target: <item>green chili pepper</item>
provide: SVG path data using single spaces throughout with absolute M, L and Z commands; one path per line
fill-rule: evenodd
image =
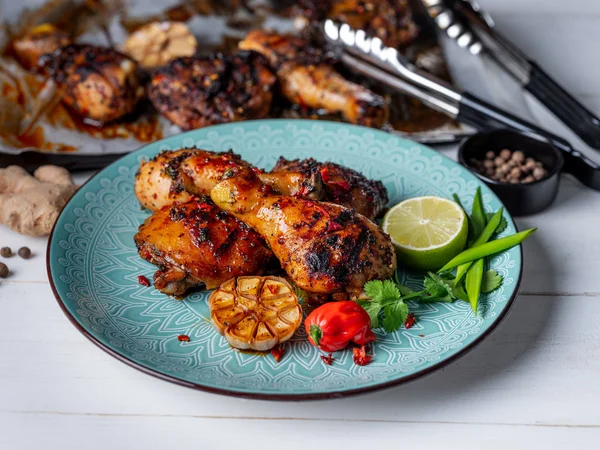
M 472 247 L 460 253 L 439 270 L 438 273 L 449 270 L 463 264 L 483 258 L 508 249 L 522 242 L 534 232 L 536 231 L 536 228 L 532 228 L 503 238 L 494 240 L 478 246 L 476 247 Z
M 473 230 L 473 236 L 471 237 L 471 241 L 475 241 L 480 235 L 484 229 L 486 225 L 486 220 L 485 213 L 482 200 L 481 191 L 478 186 L 474 199 L 471 214 L 471 219 Z
M 466 275 L 465 284 L 466 292 L 471 306 L 476 316 L 477 314 L 477 308 L 480 295 L 483 276 L 484 263 L 484 259 L 479 259 L 472 264 L 472 265 L 468 270 Z
M 481 245 L 489 241 L 501 221 L 503 212 L 503 208 L 500 208 L 493 216 L 483 230 L 479 236 L 475 241 L 470 248 L 473 248 Z M 459 266 L 457 269 L 454 285 L 458 285 L 461 280 L 468 270 L 472 263 L 473 262 L 469 262 Z

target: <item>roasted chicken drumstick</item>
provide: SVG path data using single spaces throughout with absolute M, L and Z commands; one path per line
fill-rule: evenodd
M 357 297 L 367 281 L 374 279 L 387 279 L 393 275 L 396 265 L 395 251 L 390 238 L 380 227 L 363 216 L 346 207 L 324 202 L 317 202 L 271 193 L 251 169 L 238 166 L 211 190 L 211 197 L 215 204 L 250 226 L 263 237 L 290 278 L 301 288 L 309 292 L 322 293 L 348 292 L 352 297 Z
M 219 209 L 208 199 L 193 197 L 189 201 L 164 207 L 150 216 L 140 228 L 134 238 L 140 257 L 160 267 L 154 277 L 154 286 L 163 293 L 176 296 L 182 296 L 190 289 L 202 287 L 212 289 L 231 278 L 244 275 L 259 275 L 265 270 L 273 256 L 261 237 L 254 231 L 231 215 Z
M 190 199 L 192 195 L 209 195 L 211 190 L 228 170 L 234 165 L 252 167 L 231 151 L 222 153 L 196 149 L 183 149 L 162 152 L 147 162 L 142 162 L 135 181 L 135 193 L 142 206 L 153 211 L 157 210 L 176 201 L 184 202 Z M 321 197 L 321 182 L 319 174 L 315 171 L 299 168 L 298 169 L 282 170 L 275 173 L 268 173 L 260 172 L 258 176 L 265 183 L 270 185 L 279 192 L 288 195 L 298 195 L 303 197 L 316 199 Z
M 310 48 L 307 42 L 298 37 L 273 33 L 261 30 L 253 30 L 239 45 L 239 49 L 252 50 L 264 55 L 277 75 L 283 95 L 293 103 L 306 107 L 317 109 L 324 109 L 331 113 L 340 113 L 348 122 L 379 128 L 386 122 L 388 114 L 387 107 L 383 98 L 366 88 L 345 79 L 325 60 L 320 52 Z
M 127 114 L 132 112 L 143 93 L 137 74 L 137 64 L 126 55 L 109 48 L 80 44 L 72 44 L 60 48 L 51 54 L 44 55 L 41 59 L 41 66 L 54 80 L 63 93 L 62 101 L 82 118 L 90 120 L 100 125 L 120 118 Z

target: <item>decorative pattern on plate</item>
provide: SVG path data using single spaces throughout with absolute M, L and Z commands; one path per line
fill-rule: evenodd
M 415 326 L 392 334 L 378 334 L 372 363 L 364 367 L 353 365 L 351 352 L 338 352 L 332 367 L 322 363 L 317 349 L 308 343 L 302 327 L 287 345 L 287 352 L 279 364 L 269 355 L 241 353 L 232 349 L 210 324 L 206 293 L 196 293 L 179 302 L 137 282 L 138 275 L 152 276 L 154 267 L 138 257 L 132 237 L 149 212 L 142 211 L 133 193 L 133 179 L 140 161 L 164 149 L 196 146 L 213 150 L 233 149 L 245 159 L 261 167 L 270 168 L 280 156 L 291 158 L 313 157 L 344 164 L 386 183 L 392 204 L 417 195 L 438 195 L 448 197 L 457 192 L 468 209 L 479 182 L 468 171 L 424 146 L 378 131 L 336 123 L 304 121 L 273 120 L 222 125 L 174 136 L 145 147 L 108 167 L 77 192 L 60 217 L 50 243 L 49 257 L 51 277 L 64 308 L 100 344 L 136 364 L 159 374 L 202 387 L 245 395 L 287 395 L 310 396 L 341 394 L 403 380 L 427 370 L 462 351 L 491 328 L 509 305 L 518 285 L 521 267 L 520 249 L 516 248 L 494 257 L 490 265 L 505 277 L 504 286 L 482 300 L 479 315 L 475 318 L 467 303 L 410 305 L 417 319 Z M 483 185 L 485 209 L 491 211 L 501 207 L 500 201 Z M 420 288 L 421 276 L 400 269 L 400 279 L 409 286 Z M 513 221 L 507 216 L 509 225 L 504 234 L 516 232 Z M 190 342 L 178 342 L 179 334 L 189 335 Z

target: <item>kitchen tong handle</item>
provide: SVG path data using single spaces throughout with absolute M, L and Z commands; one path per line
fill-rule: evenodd
M 462 93 L 457 119 L 480 130 L 504 128 L 508 128 L 523 132 L 536 134 L 551 141 L 555 147 L 562 151 L 565 160 L 564 171 L 571 174 L 583 184 L 595 190 L 600 190 L 600 166 L 575 149 L 565 140 L 535 125 L 498 108 L 468 93 Z
M 533 61 L 528 61 L 531 66 L 529 82 L 523 87 L 534 96 L 575 133 L 588 145 L 595 149 L 600 149 L 600 119 L 587 109 L 555 81 L 537 65 Z

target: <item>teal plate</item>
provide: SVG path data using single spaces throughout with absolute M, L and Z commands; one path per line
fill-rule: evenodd
M 138 275 L 144 275 L 151 280 L 155 267 L 138 257 L 133 240 L 136 229 L 150 213 L 142 210 L 133 193 L 134 177 L 141 160 L 150 158 L 161 150 L 195 146 L 216 151 L 232 149 L 254 165 L 269 169 L 279 157 L 329 160 L 348 166 L 385 183 L 392 204 L 413 196 L 432 195 L 448 197 L 457 192 L 466 207 L 470 208 L 476 188 L 481 186 L 486 211 L 495 211 L 503 205 L 488 188 L 462 167 L 424 146 L 383 132 L 339 123 L 295 120 L 265 120 L 221 125 L 188 132 L 150 144 L 110 165 L 81 187 L 63 210 L 51 235 L 48 252 L 49 279 L 61 307 L 75 326 L 97 345 L 119 359 L 145 372 L 179 384 L 218 393 L 265 399 L 306 399 L 335 397 L 377 389 L 415 379 L 452 361 L 486 337 L 504 317 L 516 295 L 521 275 L 522 261 L 520 246 L 493 257 L 489 264 L 505 278 L 502 287 L 482 299 L 477 318 L 465 302 L 409 305 L 417 320 L 413 327 L 389 334 L 377 333 L 373 362 L 363 367 L 353 364 L 351 351 L 337 352 L 331 367 L 324 364 L 317 349 L 309 344 L 302 327 L 285 346 L 287 352 L 278 364 L 271 355 L 241 353 L 232 349 L 210 324 L 206 292 L 194 293 L 182 301 L 177 301 L 137 282 Z M 409 287 L 420 288 L 423 276 L 399 269 L 399 279 Z M 508 226 L 503 235 L 516 232 L 513 220 L 507 214 Z M 190 342 L 179 342 L 177 337 L 182 334 L 190 336 Z

